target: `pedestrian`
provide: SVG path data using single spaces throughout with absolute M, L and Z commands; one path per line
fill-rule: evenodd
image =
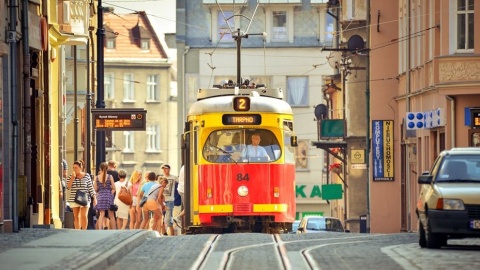
M 167 226 L 168 235 L 174 236 L 173 227 L 173 219 L 174 197 L 174 189 L 177 182 L 178 184 L 178 177 L 174 175 L 170 174 L 171 167 L 167 164 L 166 164 L 162 166 L 162 168 L 164 173 L 164 177 L 168 179 L 168 184 L 165 188 L 163 194 L 165 198 L 166 213 L 165 214 L 165 226 Z
M 148 177 L 151 171 L 148 171 L 148 170 L 143 173 L 143 176 L 141 180 L 139 188 L 137 192 L 137 196 L 139 203 L 142 198 L 140 195 L 141 191 L 142 188 L 145 183 L 149 182 Z M 146 219 L 150 220 L 150 216 L 143 216 L 143 212 L 140 206 L 139 207 L 141 213 L 141 217 L 142 221 L 145 219 Z M 138 229 L 148 229 L 149 222 L 147 222 L 146 224 L 147 228 L 141 227 Z M 142 224 L 141 222 L 140 224 Z
M 177 215 L 176 216 L 174 212 L 174 219 L 173 219 L 176 226 L 183 230 L 187 228 L 183 228 L 185 211 L 185 203 L 184 186 L 184 182 L 185 178 L 184 173 L 184 165 L 182 165 L 180 171 L 179 170 L 178 182 L 177 191 L 180 196 L 181 200 L 181 210 L 179 214 Z
M 89 175 L 82 171 L 82 164 L 78 161 L 73 162 L 73 172 L 70 176 L 67 181 L 67 188 L 70 192 L 68 199 L 69 205 L 73 212 L 74 222 L 74 228 L 79 229 L 86 230 L 88 225 L 88 218 L 87 216 L 90 205 L 91 198 L 93 198 L 93 203 L 94 207 L 97 204 L 96 195 L 92 181 Z M 75 202 L 75 195 L 78 190 L 82 190 L 90 195 L 88 198 L 88 203 L 85 207 Z
M 119 174 L 116 170 L 116 162 L 112 160 L 111 159 L 108 163 L 108 167 L 107 172 L 109 174 L 113 177 L 114 182 L 118 182 L 119 180 Z
M 142 174 L 140 171 L 136 170 L 132 172 L 130 179 L 130 183 L 128 187 L 129 190 L 132 195 L 132 200 L 133 202 L 129 210 L 130 217 L 130 221 L 129 228 L 132 229 L 139 229 L 142 219 L 142 213 L 141 209 L 138 204 L 139 203 L 138 196 L 137 192 L 138 193 L 142 180 Z
M 153 171 L 148 174 L 148 182 L 143 185 L 140 190 L 139 198 L 147 197 L 147 202 L 143 205 L 142 210 L 144 217 L 142 221 L 141 228 L 145 228 L 149 220 L 149 211 L 152 211 L 154 214 L 154 220 L 152 228 L 153 230 L 157 229 L 158 222 L 162 216 L 163 204 L 160 204 L 161 199 L 161 195 L 160 190 L 161 185 L 156 182 L 156 175 Z
M 118 172 L 119 177 L 119 181 L 114 183 L 116 192 L 115 193 L 115 204 L 118 208 L 116 212 L 117 220 L 117 228 L 121 230 L 125 230 L 128 222 L 128 218 L 129 214 L 130 206 L 122 202 L 118 197 L 119 194 L 122 187 L 127 187 L 128 181 L 126 180 L 127 174 L 126 170 L 120 169 Z
M 108 216 L 110 220 L 110 228 L 115 230 L 116 226 L 115 221 L 114 212 L 110 210 L 110 205 L 114 203 L 115 184 L 112 176 L 107 173 L 108 166 L 106 162 L 102 162 L 100 165 L 100 169 L 98 174 L 94 182 L 94 187 L 97 194 L 97 203 L 96 208 L 99 213 L 99 217 L 98 221 L 102 225 L 105 215 L 105 211 L 108 211 Z
M 178 184 L 180 183 L 175 183 L 174 190 L 174 203 L 172 215 L 173 217 L 173 229 L 174 235 L 178 235 L 181 234 L 181 230 L 182 228 L 181 226 L 181 222 L 177 222 L 179 221 L 178 216 L 180 215 L 181 211 L 181 197 L 178 191 Z
M 61 162 L 62 168 L 62 175 L 60 185 L 60 191 L 59 189 L 60 194 L 60 198 L 63 202 L 64 196 L 64 195 L 66 184 L 67 177 L 68 171 L 68 165 L 66 160 L 64 159 L 62 159 L 62 164 Z

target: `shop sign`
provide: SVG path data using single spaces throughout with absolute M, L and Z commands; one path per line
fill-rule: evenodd
M 296 198 L 317 198 L 321 199 L 322 198 L 321 185 L 296 185 Z

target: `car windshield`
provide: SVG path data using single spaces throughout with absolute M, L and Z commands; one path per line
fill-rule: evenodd
M 441 165 L 439 172 L 435 180 L 437 182 L 480 182 L 480 155 L 452 155 L 444 158 Z
M 331 231 L 344 232 L 343 227 L 340 221 L 336 219 L 328 218 L 309 218 L 307 224 L 307 230 L 318 231 Z

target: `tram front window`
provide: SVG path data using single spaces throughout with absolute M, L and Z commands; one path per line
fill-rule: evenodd
M 281 152 L 276 136 L 270 130 L 260 129 L 230 129 L 226 130 L 217 130 L 211 133 L 207 139 L 203 149 L 203 157 L 210 162 L 217 163 L 230 163 L 253 162 L 271 162 L 280 158 Z

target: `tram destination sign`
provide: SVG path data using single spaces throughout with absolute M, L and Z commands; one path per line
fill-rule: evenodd
M 262 119 L 260 114 L 224 114 L 222 117 L 222 124 L 225 125 L 259 125 L 262 123 Z
M 114 131 L 119 130 L 142 131 L 146 130 L 146 110 L 137 108 L 109 108 L 107 109 L 92 109 L 93 120 L 94 122 L 94 127 L 98 130 L 109 130 Z

